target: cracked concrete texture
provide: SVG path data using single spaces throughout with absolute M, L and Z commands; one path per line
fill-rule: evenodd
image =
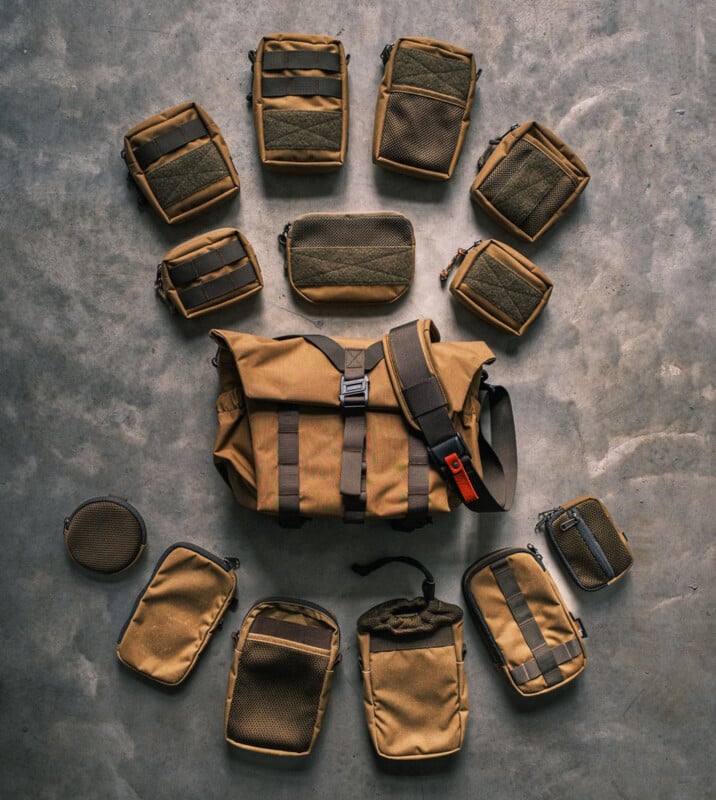
M 366 797 L 463 796 L 472 790 L 491 797 L 684 798 L 711 796 L 715 775 L 708 747 L 714 716 L 713 370 L 713 166 L 713 8 L 701 0 L 675 5 L 664 0 L 474 4 L 466 2 L 299 4 L 160 1 L 153 4 L 7 0 L 0 10 L 0 161 L 4 199 L 0 234 L 5 267 L 0 291 L 2 460 L 0 492 L 4 513 L 2 711 L 0 789 L 7 798 L 160 798 L 230 795 Z M 211 464 L 216 385 L 209 328 L 239 329 L 269 336 L 300 332 L 375 337 L 393 324 L 432 316 L 445 339 L 485 339 L 497 355 L 490 377 L 510 388 L 517 420 L 520 472 L 515 504 L 510 514 L 473 516 L 462 510 L 415 534 L 396 533 L 380 522 L 358 527 L 315 520 L 296 534 L 237 506 Z M 360 580 L 347 571 L 349 563 L 392 553 L 408 553 L 430 565 L 443 598 L 460 603 L 459 583 L 464 567 L 489 550 L 537 541 L 570 606 L 586 622 L 589 665 L 582 678 L 545 702 L 518 704 L 493 669 L 469 619 L 466 624 L 471 712 L 464 749 L 453 760 L 407 769 L 389 768 L 375 760 L 365 730 L 353 632 L 358 614 L 384 598 L 417 593 L 418 578 L 397 568 Z M 307 764 L 290 768 L 243 757 L 222 742 L 223 701 L 232 647 L 229 631 L 256 598 L 277 592 L 312 599 L 335 611 L 344 632 L 344 657 L 317 750 Z M 250 83 L 246 54 L 266 32 L 296 29 L 340 36 L 350 54 L 351 123 L 347 165 L 337 174 L 305 178 L 264 173 L 258 163 L 250 111 L 243 100 Z M 447 184 L 433 184 L 383 172 L 369 161 L 381 47 L 401 35 L 432 36 L 473 49 L 482 68 L 472 123 L 456 174 Z M 175 540 L 192 540 L 216 552 L 240 556 L 240 612 L 217 634 L 186 686 L 171 695 L 141 682 L 118 665 L 115 638 L 161 551 Z M 397 210 L 413 221 L 417 244 L 415 284 L 394 306 L 349 311 L 307 305 L 291 295 L 275 238 L 288 220 L 312 211 L 370 211 Z M 186 225 L 168 227 L 138 206 L 119 157 L 123 132 L 150 114 L 190 98 L 202 104 L 221 126 L 241 177 L 241 197 Z M 489 138 L 533 117 L 554 129 L 586 162 L 593 180 L 569 214 L 536 244 L 516 243 L 467 198 L 475 163 Z M 154 266 L 169 248 L 202 231 L 223 226 L 239 226 L 255 247 L 267 285 L 256 299 L 191 322 L 171 317 L 152 292 Z M 489 236 L 506 241 L 537 263 L 556 283 L 547 309 L 518 341 L 479 321 L 441 290 L 436 276 L 458 247 Z M 633 573 L 611 589 L 589 596 L 572 587 L 532 528 L 538 511 L 587 492 L 601 496 L 629 537 L 636 558 Z M 62 549 L 62 519 L 82 500 L 108 491 L 126 495 L 144 515 L 150 536 L 147 555 L 121 580 L 97 581 L 73 568 Z

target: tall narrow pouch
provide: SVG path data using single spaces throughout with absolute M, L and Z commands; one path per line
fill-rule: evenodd
M 294 291 L 305 300 L 314 303 L 387 303 L 396 300 L 406 292 L 413 280 L 415 256 L 415 242 L 412 224 L 405 216 L 393 212 L 371 213 L 318 213 L 303 215 L 285 227 L 278 241 L 285 247 L 285 263 L 288 279 Z
M 590 178 L 585 164 L 558 136 L 541 123 L 530 121 L 520 125 L 515 125 L 504 135 L 491 141 L 478 162 L 478 171 L 470 190 L 471 197 L 483 210 L 512 234 L 523 240 L 535 241 L 557 221 L 575 201 L 585 188 Z
M 260 160 L 268 169 L 283 172 L 325 172 L 340 168 L 344 162 L 347 148 L 349 108 L 347 58 L 340 40 L 325 36 L 288 33 L 278 33 L 263 37 L 256 50 L 249 53 L 253 72 L 252 91 L 248 98 L 252 105 Z
M 419 562 L 409 557 L 389 557 L 364 565 L 353 564 L 353 570 L 363 576 L 390 562 L 404 562 L 422 570 L 426 578 L 423 584 L 423 597 L 390 600 L 373 607 L 359 617 L 357 625 L 365 714 L 371 739 L 378 756 L 392 760 L 417 760 L 444 756 L 457 752 L 463 743 L 468 715 L 468 689 L 464 666 L 463 613 L 459 607 L 435 598 L 435 583 L 431 573 Z
M 569 683 L 584 671 L 588 658 L 581 638 L 586 635 L 581 625 L 568 610 L 556 585 L 543 564 L 541 556 L 531 544 L 528 548 L 507 548 L 490 553 L 468 567 L 462 578 L 463 592 L 475 624 L 495 664 L 504 674 L 511 686 L 523 697 L 538 696 L 555 690 Z
M 125 134 L 122 155 L 130 176 L 149 203 L 165 222 L 172 224 L 188 220 L 239 193 L 239 178 L 220 129 L 206 111 L 197 103 L 187 102 L 165 110 L 139 123 Z
M 305 756 L 310 753 L 318 737 L 329 701 L 334 671 L 340 659 L 340 634 L 337 621 L 329 611 L 315 604 L 292 598 L 274 597 L 260 600 L 249 610 L 239 630 L 234 635 L 236 646 L 228 682 L 224 721 L 225 740 L 238 748 L 278 756 Z
M 427 179 L 448 180 L 453 174 L 469 127 L 477 77 L 474 54 L 452 44 L 420 37 L 402 37 L 384 48 L 381 58 L 384 63 L 384 72 L 379 88 L 374 121 L 373 148 L 373 162 L 389 170 Z
M 232 228 L 221 228 L 195 237 L 175 247 L 166 254 L 157 269 L 155 289 L 166 303 L 185 317 L 190 318 L 236 303 L 260 291 L 263 286 L 263 279 L 255 253 L 247 239 L 239 230 Z
M 540 514 L 537 528 L 543 530 L 550 544 L 561 560 L 569 575 L 580 588 L 590 592 L 612 584 L 625 575 L 633 563 L 633 556 L 625 535 L 617 526 L 603 502 L 594 496 L 587 495 Z
M 116 649 L 119 660 L 129 668 L 158 683 L 169 686 L 181 684 L 190 674 L 226 612 L 235 601 L 237 582 L 234 570 L 238 565 L 238 559 L 221 558 L 194 544 L 181 542 L 172 545 L 161 555 L 147 584 L 137 598 L 129 618 L 120 632 Z

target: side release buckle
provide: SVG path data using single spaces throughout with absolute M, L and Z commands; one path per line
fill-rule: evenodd
M 342 407 L 352 409 L 365 408 L 368 402 L 369 380 L 367 374 L 357 379 L 346 379 L 344 375 L 341 375 L 340 391 L 339 398 Z

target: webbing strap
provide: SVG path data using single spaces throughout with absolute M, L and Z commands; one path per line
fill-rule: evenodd
M 301 337 L 314 346 L 322 352 L 331 362 L 339 372 L 344 372 L 346 365 L 346 350 L 339 344 L 329 337 L 318 334 L 308 334 Z M 369 372 L 384 358 L 383 346 L 381 341 L 377 341 L 365 349 L 365 373 Z M 291 337 L 279 337 L 282 338 L 293 338 Z
M 178 290 L 178 295 L 182 303 L 187 310 L 216 300 L 223 296 L 257 281 L 257 276 L 252 264 L 248 261 L 246 264 L 226 274 L 204 282 L 188 289 Z
M 340 490 L 344 500 L 345 514 L 344 519 L 348 522 L 357 522 L 363 520 L 366 501 L 365 486 L 365 453 L 366 425 L 365 406 L 367 399 L 367 393 L 363 404 L 354 407 L 346 405 L 346 400 L 343 401 L 346 412 L 344 420 L 344 432 L 341 461 Z M 343 372 L 344 386 L 350 382 L 365 379 L 365 350 L 356 348 L 345 348 L 345 364 Z
M 408 436 L 408 509 L 404 523 L 406 528 L 416 528 L 424 526 L 428 522 L 429 502 L 429 456 L 424 441 L 409 429 Z
M 576 637 L 551 648 L 557 666 L 563 664 L 582 654 L 582 646 Z M 529 661 L 510 670 L 512 678 L 516 685 L 521 685 L 540 676 L 541 670 L 535 658 Z
M 297 408 L 283 408 L 278 411 L 278 516 L 280 525 L 292 528 L 299 527 L 301 523 L 300 515 L 299 450 L 299 413 Z
M 234 239 L 226 244 L 188 261 L 169 267 L 168 272 L 172 282 L 175 286 L 185 285 L 205 275 L 218 270 L 224 266 L 237 262 L 248 256 L 244 247 L 238 239 Z
M 195 140 L 209 134 L 201 118 L 196 117 L 180 125 L 173 127 L 134 150 L 135 157 L 141 169 L 145 169 L 151 164 L 163 156 Z
M 548 686 L 553 686 L 565 679 L 559 667 L 555 655 L 545 640 L 537 622 L 522 592 L 511 567 L 506 557 L 490 567 L 494 577 L 521 632 L 534 657 L 538 669 Z
M 302 50 L 289 51 L 285 50 L 263 52 L 261 67 L 265 71 L 273 71 L 287 69 L 318 69 L 328 72 L 341 72 L 340 54 L 324 51 Z
M 300 96 L 322 96 L 342 98 L 342 80 L 335 78 L 301 76 L 297 77 L 274 77 L 262 78 L 261 89 L 263 97 Z

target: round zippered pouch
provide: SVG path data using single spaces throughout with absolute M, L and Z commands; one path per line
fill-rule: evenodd
M 92 498 L 83 502 L 64 521 L 64 538 L 71 559 L 85 568 L 97 573 L 109 575 L 121 572 L 135 563 L 140 557 L 146 546 L 146 526 L 139 512 L 123 498 L 112 496 Z

